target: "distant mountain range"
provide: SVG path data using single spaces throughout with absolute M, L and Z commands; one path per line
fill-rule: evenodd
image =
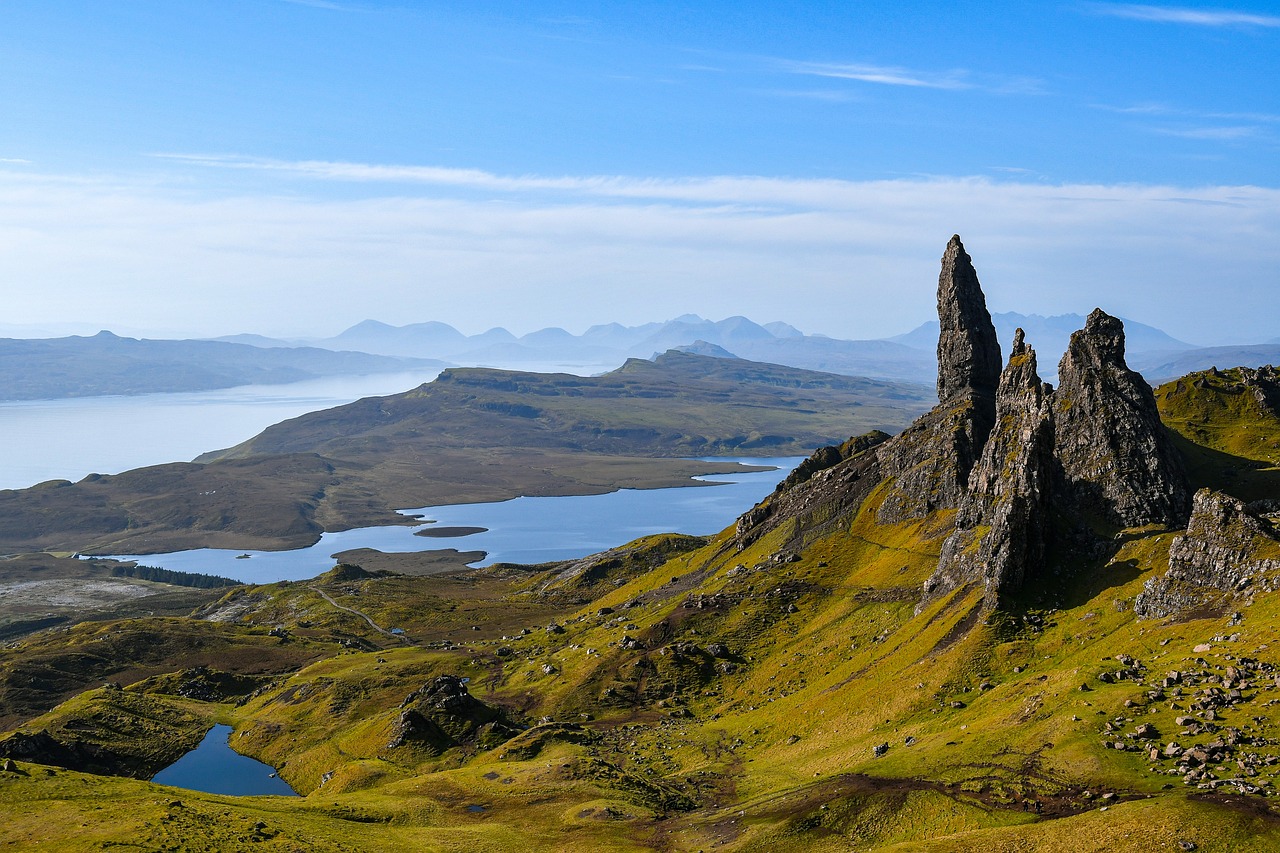
M 268 348 L 228 342 L 181 340 L 142 340 L 120 337 L 104 330 L 97 335 L 42 339 L 0 339 L 0 400 L 24 400 L 209 390 L 253 384 L 282 384 L 328 376 L 385 373 L 413 370 L 437 371 L 446 365 L 430 358 L 391 357 L 358 352 L 337 352 L 324 348 L 306 347 Z
M 398 327 L 368 319 L 331 338 L 306 340 L 310 346 L 401 356 L 432 357 L 466 365 L 514 367 L 560 363 L 601 370 L 617 366 L 628 358 L 644 358 L 672 349 L 723 357 L 733 357 L 842 374 L 931 385 L 934 381 L 938 322 L 926 322 L 907 333 L 883 339 L 847 340 L 807 334 L 784 322 L 759 324 L 739 315 L 715 322 L 689 313 L 669 321 L 630 326 L 615 323 L 593 326 L 579 336 L 555 326 L 518 337 L 501 327 L 468 337 L 445 323 L 427 322 Z M 1196 347 L 1147 324 L 1125 319 L 1128 362 L 1154 384 L 1212 366 L 1252 366 L 1280 362 L 1280 343 L 1226 347 Z M 1046 378 L 1054 379 L 1058 362 L 1073 332 L 1083 328 L 1085 318 L 1077 313 L 1048 316 L 1007 312 L 992 315 L 1001 343 L 1007 348 L 1017 327 L 1025 330 L 1027 342 L 1037 350 Z M 263 346 L 288 346 L 300 343 L 249 336 L 223 339 Z
M 925 323 L 907 333 L 884 339 L 846 340 L 807 334 L 784 322 L 759 324 L 739 315 L 715 322 L 689 313 L 669 321 L 630 326 L 613 323 L 593 326 L 578 336 L 556 326 L 517 336 L 500 327 L 470 337 L 440 321 L 397 326 L 367 319 L 330 338 L 292 341 L 243 333 L 210 341 L 132 339 L 101 331 L 98 335 L 40 339 L 0 339 L 0 399 L 17 400 L 207 390 L 250 384 L 282 384 L 325 376 L 431 370 L 460 365 L 597 374 L 616 368 L 630 358 L 648 358 L 671 349 L 883 380 L 933 385 L 938 323 Z M 1280 340 L 1251 346 L 1196 347 L 1145 324 L 1125 320 L 1128 363 L 1154 384 L 1209 367 L 1257 366 L 1280 363 Z M 1039 355 L 1043 375 L 1052 382 L 1071 333 L 1083 327 L 1085 318 L 1074 313 L 1047 317 L 1009 312 L 992 315 L 1000 340 L 1006 348 L 1019 326 Z
M 468 337 L 445 323 L 429 322 L 396 327 L 369 319 L 331 338 L 304 341 L 311 346 L 401 356 L 433 357 L 471 366 L 517 367 L 558 363 L 602 371 L 616 367 L 630 358 L 650 358 L 655 354 L 704 342 L 722 349 L 723 354 L 750 360 L 835 373 L 926 384 L 933 384 L 934 353 L 888 340 L 844 340 L 805 334 L 785 323 L 776 322 L 760 325 L 740 315 L 714 322 L 689 313 L 669 321 L 630 326 L 613 323 L 593 326 L 579 336 L 554 326 L 517 337 L 501 327 Z M 238 336 L 222 339 L 258 345 L 289 346 L 299 342 Z

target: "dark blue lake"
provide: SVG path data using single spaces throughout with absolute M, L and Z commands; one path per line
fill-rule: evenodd
M 215 794 L 232 795 L 267 795 L 298 796 L 290 786 L 275 775 L 273 767 L 233 751 L 228 742 L 233 728 L 225 725 L 215 725 L 196 748 L 156 775 L 151 781 L 160 784 Z
M 451 549 L 486 552 L 476 566 L 499 562 L 534 563 L 578 558 L 623 544 L 641 536 L 668 532 L 707 535 L 719 532 L 766 495 L 803 459 L 799 457 L 712 459 L 775 467 L 768 471 L 709 475 L 695 479 L 711 485 L 648 490 L 625 489 L 599 496 L 523 497 L 501 502 L 436 506 L 401 510 L 404 514 L 422 517 L 426 525 L 362 528 L 323 535 L 319 542 L 308 548 L 280 552 L 201 549 L 162 554 L 119 556 L 165 569 L 224 576 L 251 584 L 310 579 L 333 567 L 335 553 L 364 547 L 390 553 Z M 483 532 L 441 539 L 414 534 L 436 528 L 484 528 Z

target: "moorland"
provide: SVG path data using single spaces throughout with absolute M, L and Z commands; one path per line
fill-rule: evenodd
M 14 637 L 0 652 L 0 705 L 13 711 L 0 742 L 0 840 L 55 849 L 545 850 L 1271 850 L 1280 845 L 1280 736 L 1273 710 L 1280 701 L 1280 535 L 1275 528 L 1280 437 L 1280 371 L 1250 367 L 1194 372 L 1153 389 L 1126 364 L 1124 324 L 1098 309 L 1070 338 L 1053 387 L 1041 381 L 1034 341 L 1019 333 L 1003 353 L 968 252 L 953 237 L 940 273 L 937 404 L 901 430 L 873 430 L 820 447 L 766 499 L 713 537 L 654 535 L 577 561 L 418 575 L 345 563 L 310 581 L 218 589 L 189 614 L 98 618 Z M 215 721 L 234 726 L 233 747 L 273 765 L 303 798 L 227 797 L 155 786 L 145 780 L 194 744 Z M 318 422 L 267 433 L 207 465 L 253 462 L 255 447 L 291 455 L 295 440 L 314 443 Z M 521 404 L 548 417 L 547 381 L 521 377 Z

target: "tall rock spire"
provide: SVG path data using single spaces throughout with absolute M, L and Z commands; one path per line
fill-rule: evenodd
M 884 523 L 924 517 L 934 510 L 958 508 L 970 473 L 995 422 L 995 395 L 1000 373 L 1000 348 L 975 270 L 958 236 L 952 237 L 943 255 L 937 295 L 940 330 L 938 349 L 938 405 L 898 436 L 883 445 L 878 453 L 883 471 L 893 482 L 877 516 Z
M 1128 368 L 1125 362 L 1125 337 L 1122 321 L 1096 308 L 1088 317 L 1084 329 L 1074 333 L 1059 368 L 1059 385 L 1054 404 L 1056 427 L 1055 453 L 1061 464 L 1066 492 L 1078 508 L 1110 524 L 1127 527 L 1155 524 L 1179 527 L 1185 525 L 1190 511 L 1190 491 L 1179 455 L 1160 419 L 1153 392 L 1142 376 Z
M 934 596 L 969 582 L 982 584 L 988 606 L 996 606 L 1001 595 L 1016 591 L 1043 565 L 1049 530 L 1049 500 L 1054 467 L 1052 393 L 1038 376 L 1035 352 L 1025 344 L 1022 329 L 1017 330 L 1008 365 L 1001 375 L 996 399 L 996 425 L 984 446 L 980 460 L 970 474 L 967 491 L 956 515 L 956 529 L 943 544 L 938 569 L 925 586 L 926 596 Z
M 945 402 L 961 394 L 971 391 L 989 395 L 995 395 L 1001 371 L 1001 356 L 998 340 L 975 269 L 958 235 L 952 235 L 942 258 L 937 295 L 940 334 L 937 351 L 938 365 L 937 391 L 940 402 Z

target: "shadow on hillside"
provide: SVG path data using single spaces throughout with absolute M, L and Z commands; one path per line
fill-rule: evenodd
M 1280 494 L 1280 470 L 1264 462 L 1228 453 L 1197 444 L 1172 430 L 1170 434 L 1185 463 L 1192 490 L 1207 487 L 1220 491 L 1247 502 Z
M 1143 571 L 1136 559 L 1113 561 L 1109 557 L 1089 567 L 1084 567 L 1071 583 L 1064 588 L 1060 606 L 1066 609 L 1079 607 L 1096 598 L 1109 589 L 1126 585 L 1142 575 Z M 1117 541 L 1116 550 L 1121 545 Z

